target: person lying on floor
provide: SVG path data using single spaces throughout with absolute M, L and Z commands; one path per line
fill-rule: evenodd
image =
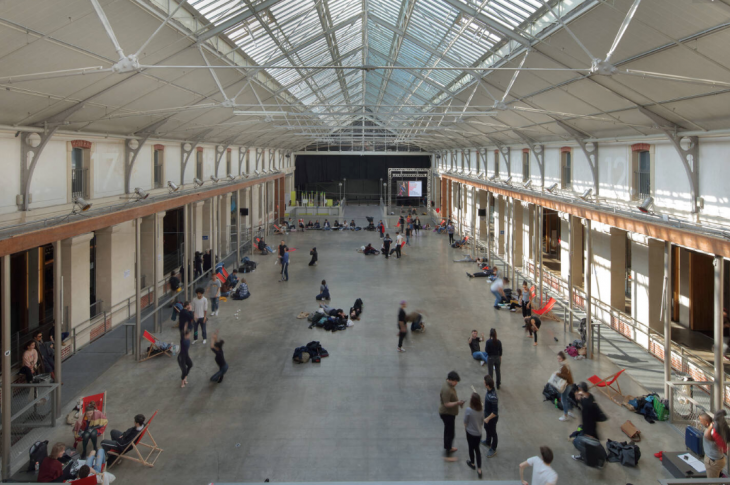
M 466 254 L 461 260 L 454 260 L 454 262 L 475 262 L 477 261 L 473 259 L 470 254 Z
M 374 248 L 370 243 L 368 243 L 363 252 L 366 255 L 375 255 L 379 254 L 379 251 Z
M 495 268 L 490 268 L 488 267 L 481 272 L 476 272 L 472 274 L 468 272 L 467 271 L 467 275 L 471 278 L 482 277 L 494 278 L 498 273 L 498 268 L 494 267 Z
M 347 319 L 347 317 L 345 313 L 342 309 L 336 309 L 325 304 L 320 304 L 320 308 L 329 316 L 335 316 L 341 318 Z

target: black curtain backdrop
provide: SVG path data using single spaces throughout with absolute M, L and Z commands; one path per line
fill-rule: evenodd
M 377 181 L 381 178 L 387 182 L 388 168 L 430 168 L 430 158 L 426 156 L 375 156 L 329 155 L 296 155 L 295 186 L 300 187 L 314 183 L 338 182 L 345 178 L 349 180 L 368 180 Z

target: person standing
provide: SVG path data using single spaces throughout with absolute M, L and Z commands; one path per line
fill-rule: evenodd
M 283 257 L 285 252 L 286 245 L 284 240 L 283 239 L 278 247 L 278 264 L 282 264 Z
M 707 478 L 719 478 L 721 473 L 725 466 L 725 458 L 726 446 L 722 447 L 719 445 L 724 443 L 714 427 L 714 421 L 712 417 L 706 413 L 699 414 L 699 421 L 705 429 L 703 436 L 703 447 L 705 455 L 704 462 L 707 473 Z
M 459 412 L 459 408 L 463 406 L 464 402 L 459 400 L 455 387 L 461 379 L 457 372 L 452 371 L 448 373 L 446 381 L 443 385 L 440 394 L 440 401 L 439 414 L 444 424 L 444 448 L 447 461 L 456 461 L 456 457 L 451 457 L 451 454 L 457 451 L 457 448 L 453 447 L 453 442 L 455 435 L 455 419 Z
M 504 290 L 505 285 L 509 283 L 509 279 L 506 277 L 502 278 L 496 278 L 492 284 L 490 290 L 495 297 L 494 308 L 498 310 L 501 309 L 499 305 L 506 296 Z
M 215 361 L 219 368 L 219 371 L 213 375 L 209 380 L 213 382 L 222 383 L 224 376 L 228 369 L 228 365 L 225 360 L 223 352 L 224 340 L 218 340 L 218 330 L 216 330 L 212 337 L 211 351 L 215 354 Z
M 380 220 L 378 224 L 378 228 L 380 235 L 381 240 L 384 236 L 384 224 L 382 220 Z
M 484 426 L 486 433 L 486 440 L 481 443 L 488 447 L 487 457 L 491 458 L 495 456 L 497 452 L 498 438 L 496 428 L 499 415 L 498 408 L 498 397 L 496 392 L 493 378 L 489 375 L 485 375 L 484 380 L 485 386 L 487 390 L 486 392 L 484 406 Z
M 392 240 L 389 235 L 390 234 L 386 234 L 384 239 L 383 240 L 383 253 L 386 259 L 388 259 L 390 254 L 390 246 L 392 242 Z
M 219 299 L 222 286 L 217 274 L 213 273 L 211 276 L 211 280 L 208 287 L 208 297 L 210 301 L 211 305 L 211 316 L 218 316 Z
M 471 468 L 477 470 L 479 478 L 482 478 L 481 459 L 481 453 L 479 445 L 481 434 L 481 427 L 483 419 L 481 416 L 482 406 L 480 397 L 476 392 L 471 395 L 469 407 L 465 409 L 464 422 L 469 452 L 469 458 L 465 463 Z M 476 466 L 475 463 L 475 454 L 476 456 Z
M 182 372 L 181 377 L 181 389 L 187 386 L 187 377 L 189 374 L 190 370 L 193 366 L 193 363 L 189 355 L 189 349 L 191 344 L 190 339 L 190 330 L 187 328 L 180 344 L 180 351 L 178 355 L 178 363 Z
M 406 237 L 406 245 L 410 246 L 410 237 L 412 233 L 412 226 L 413 228 L 412 222 L 408 221 L 406 225 L 405 233 Z
M 182 308 L 179 313 L 179 328 L 181 340 L 184 338 L 185 331 L 193 328 L 195 319 L 193 311 L 192 311 L 190 302 L 185 301 Z
M 318 255 L 316 247 L 313 247 L 310 251 L 311 259 L 309 263 L 309 266 L 313 266 L 317 264 L 318 259 Z
M 203 272 L 206 272 L 212 268 L 212 261 L 211 250 L 209 249 L 204 253 L 203 258 L 203 266 L 202 268 Z
M 522 314 L 523 318 L 531 316 L 532 312 L 532 308 L 530 295 L 530 291 L 526 281 L 523 281 L 522 293 L 521 304 L 522 310 Z
M 488 361 L 488 353 L 481 351 L 480 344 L 484 339 L 484 334 L 478 336 L 477 330 L 472 330 L 471 334 L 468 340 L 468 344 L 473 358 L 480 361 L 482 366 Z
M 569 417 L 573 418 L 574 416 L 571 411 L 572 407 L 572 403 L 569 396 L 571 388 L 573 387 L 574 382 L 571 370 L 566 360 L 566 354 L 562 351 L 558 351 L 557 358 L 560 368 L 556 375 L 567 382 L 564 390 L 561 395 L 561 401 L 563 408 L 563 415 L 558 419 L 561 421 L 566 421 Z
M 488 373 L 490 377 L 494 377 L 493 371 L 496 375 L 496 388 L 499 389 L 501 385 L 501 367 L 502 347 L 502 343 L 497 337 L 496 329 L 492 328 L 490 331 L 489 338 L 486 343 L 485 350 L 489 357 L 487 362 L 488 368 Z
M 178 302 L 177 294 L 180 288 L 181 283 L 177 273 L 173 270 L 170 275 L 169 282 L 169 286 L 172 293 L 174 297 L 172 302 L 169 304 L 170 308 L 173 304 Z
M 449 237 L 449 243 L 451 246 L 454 242 L 454 234 L 455 230 L 453 225 L 451 221 L 449 221 L 449 222 L 446 229 Z
M 288 275 L 289 257 L 289 249 L 286 247 L 284 247 L 284 252 L 281 260 L 282 264 L 281 275 L 281 281 L 288 281 L 289 279 Z
M 204 291 L 201 287 L 196 290 L 196 297 L 192 303 L 195 321 L 194 326 L 194 334 L 193 344 L 197 341 L 198 335 L 198 330 L 199 326 L 202 327 L 203 343 L 206 343 L 207 335 L 206 327 L 207 325 L 207 320 L 208 300 L 203 295 Z
M 398 343 L 398 352 L 405 352 L 405 349 L 403 349 L 403 341 L 407 333 L 407 327 L 406 323 L 407 319 L 407 315 L 405 309 L 407 305 L 406 301 L 400 301 L 400 308 L 398 314 L 398 328 L 399 332 L 398 334 L 399 338 Z
M 404 240 L 403 236 L 400 232 L 396 232 L 396 245 L 394 250 L 396 254 L 397 259 L 401 259 L 400 258 L 402 254 L 402 248 Z
M 533 471 L 531 485 L 557 485 L 558 475 L 550 466 L 553 460 L 553 451 L 547 446 L 540 446 L 540 456 L 535 456 L 528 459 L 519 465 L 520 479 L 523 485 L 528 485 L 528 483 L 524 478 L 524 469 L 529 466 L 533 466 Z
M 202 276 L 203 270 L 203 259 L 202 255 L 200 251 L 196 251 L 194 257 L 194 279 L 196 279 L 201 276 Z

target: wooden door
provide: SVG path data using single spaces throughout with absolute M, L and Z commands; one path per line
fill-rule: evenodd
M 706 331 L 713 331 L 714 305 L 713 301 L 714 289 L 714 275 L 713 258 L 712 256 L 690 251 L 689 269 L 690 277 L 690 299 L 689 303 L 690 323 L 691 330 Z

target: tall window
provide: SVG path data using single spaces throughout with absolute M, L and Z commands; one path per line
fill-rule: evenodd
M 84 163 L 84 149 L 79 147 L 72 148 L 71 163 L 71 175 L 72 197 L 88 197 L 87 185 L 88 177 L 88 173 Z
M 572 189 L 572 152 L 568 150 L 561 152 L 561 189 Z
M 163 187 L 164 171 L 164 154 L 163 150 L 155 149 L 153 153 L 154 153 L 154 157 L 153 164 L 154 188 L 159 188 Z
M 499 178 L 499 152 L 500 151 L 496 150 L 494 152 L 495 157 L 494 170 L 494 174 L 496 178 Z
M 226 171 L 225 175 L 228 176 L 226 175 L 232 174 L 231 167 L 231 151 L 229 150 L 226 155 Z
M 651 195 L 651 166 L 650 151 L 638 151 L 637 169 L 634 176 L 635 183 L 635 190 L 639 199 L 643 200 Z
M 196 154 L 196 178 L 203 180 L 203 152 L 201 151 L 197 151 Z
M 522 162 L 522 166 L 523 182 L 527 182 L 530 178 L 530 156 L 529 151 L 523 151 Z

